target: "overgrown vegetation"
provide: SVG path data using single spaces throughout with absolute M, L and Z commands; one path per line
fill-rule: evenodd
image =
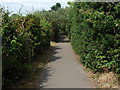
M 25 16 L 22 16 L 15 14 L 11 16 L 9 16 L 9 11 L 3 11 L 2 26 L 2 46 L 3 44 L 2 51 L 2 59 L 3 66 L 2 70 L 3 82 L 3 86 L 7 86 L 21 79 L 22 78 L 24 78 L 30 74 L 32 70 L 32 61 L 39 55 L 44 53 L 46 49 L 50 46 L 50 39 L 52 35 L 52 27 L 51 22 L 47 21 L 44 17 L 38 17 L 35 15 L 29 14 Z
M 96 3 L 98 2 L 89 3 L 83 2 L 81 3 L 77 2 L 73 2 L 75 3 L 70 3 L 71 7 L 71 18 L 68 24 L 66 29 L 68 34 L 71 39 L 72 46 L 78 55 L 80 55 L 82 63 L 88 68 L 90 68 L 94 71 L 92 72 L 97 72 L 112 71 L 116 73 L 120 73 L 120 32 L 120 21 L 119 17 L 120 11 L 120 2 L 113 2 L 115 3 L 108 2 Z
M 53 29 L 52 27 L 53 32 L 53 36 L 54 35 L 52 39 L 56 41 L 57 41 L 58 35 L 60 33 L 64 33 L 65 31 L 66 24 L 68 23 L 68 19 L 70 19 L 66 16 L 69 15 L 67 13 L 69 8 L 67 9 L 61 8 L 61 4 L 60 3 L 56 3 L 56 5 L 53 5 L 51 8 L 51 10 L 47 11 L 42 11 L 44 12 L 38 11 L 33 12 L 38 15 L 40 15 L 49 21 L 53 23 L 52 24 Z M 54 10 L 53 8 L 52 10 L 52 7 L 56 7 L 57 9 Z
M 34 59 L 38 54 L 42 54 L 50 45 L 50 40 L 54 40 L 57 41 L 58 34 L 62 32 L 68 36 L 72 44 L 72 46 L 75 51 L 80 57 L 82 62 L 86 67 L 86 68 L 90 68 L 92 69 L 94 73 L 108 71 L 106 72 L 112 71 L 118 74 L 120 73 L 120 21 L 119 17 L 120 13 L 120 2 L 93 2 L 89 3 L 83 2 L 68 2 L 68 3 L 71 7 L 61 8 L 61 4 L 59 3 L 58 3 L 50 8 L 52 9 L 48 11 L 36 11 L 30 14 L 25 15 L 27 16 L 22 16 L 18 14 L 14 14 L 11 16 L 9 16 L 9 11 L 4 11 L 3 15 L 2 26 L 2 35 L 3 43 L 2 41 L 3 47 L 2 46 L 3 64 L 3 85 L 9 85 L 17 81 L 26 76 L 31 72 L 32 68 L 31 64 Z

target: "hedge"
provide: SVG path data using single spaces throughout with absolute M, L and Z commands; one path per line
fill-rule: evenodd
M 75 51 L 80 57 L 82 62 L 87 68 L 90 68 L 94 71 L 92 72 L 97 72 L 112 71 L 116 73 L 120 73 L 120 32 L 120 21 L 119 17 L 120 11 L 120 2 L 113 2 L 115 3 L 107 2 L 90 2 L 92 3 L 84 2 L 74 2 L 70 3 L 72 7 L 70 7 L 72 13 L 69 13 L 70 18 L 71 18 L 69 22 L 66 27 L 66 31 L 68 35 L 71 40 L 72 46 Z
M 3 79 L 2 83 L 4 87 L 11 85 L 13 83 L 14 83 L 22 78 L 24 78 L 30 74 L 32 70 L 32 61 L 34 61 L 36 56 L 43 54 L 46 49 L 50 46 L 50 41 L 52 34 L 52 27 L 51 22 L 47 21 L 44 17 L 36 17 L 36 15 L 29 14 L 25 16 L 21 16 L 17 14 L 9 15 L 10 14 L 9 11 L 3 11 L 2 26 L 2 63 L 2 75 Z

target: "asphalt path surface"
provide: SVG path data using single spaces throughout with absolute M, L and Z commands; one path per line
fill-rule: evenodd
M 66 39 L 64 35 L 61 35 L 57 44 L 53 53 L 52 57 L 51 57 L 47 66 L 43 71 L 39 86 L 39 88 L 92 88 L 92 85 L 88 79 L 86 74 L 84 70 L 83 69 L 82 64 L 81 66 L 79 62 L 76 58 L 76 56 L 72 49 L 70 42 L 67 40 Z

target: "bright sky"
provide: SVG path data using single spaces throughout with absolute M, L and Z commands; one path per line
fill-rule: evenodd
M 42 10 L 42 9 L 46 10 L 50 10 L 50 7 L 56 4 L 57 3 L 61 3 L 62 8 L 63 7 L 70 6 L 68 5 L 67 4 L 68 1 L 74 1 L 72 0 L 0 0 L 0 5 L 5 6 L 5 8 L 8 7 L 8 10 L 11 11 L 18 12 L 21 7 L 23 6 L 22 11 L 23 12 L 25 13 L 27 9 L 27 11 L 32 11 L 32 8 L 34 8 L 34 10 Z

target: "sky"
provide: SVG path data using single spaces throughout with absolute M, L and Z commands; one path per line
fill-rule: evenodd
M 62 8 L 63 7 L 70 6 L 68 5 L 67 4 L 68 1 L 74 1 L 72 0 L 0 0 L 0 5 L 5 7 L 7 9 L 8 6 L 8 9 L 10 12 L 17 13 L 20 9 L 22 6 L 22 11 L 21 9 L 22 13 L 24 13 L 31 12 L 37 10 L 42 10 L 42 9 L 46 10 L 50 10 L 50 7 L 56 4 L 56 3 L 60 3 Z

